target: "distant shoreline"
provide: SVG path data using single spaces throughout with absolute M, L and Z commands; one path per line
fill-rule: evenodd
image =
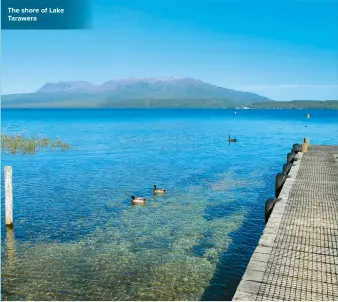
M 338 110 L 338 106 L 333 108 L 325 107 L 314 107 L 292 108 L 237 108 L 233 107 L 229 108 L 200 108 L 196 107 L 184 108 L 176 107 L 172 108 L 162 107 L 133 107 L 134 108 L 128 107 L 71 107 L 2 107 L 1 110 L 202 110 L 235 110 L 233 111 L 240 110 L 240 111 L 247 110 Z
M 219 99 L 134 99 L 127 99 L 113 102 L 109 104 L 104 102 L 88 101 L 90 100 L 82 101 L 65 101 L 59 95 L 57 100 L 50 101 L 22 100 L 18 102 L 15 101 L 1 102 L 1 108 L 4 109 L 85 109 L 142 109 L 165 109 L 169 110 L 176 109 L 195 109 L 206 110 L 210 109 L 251 110 L 265 109 L 272 110 L 296 110 L 305 109 L 338 110 L 338 100 L 328 100 L 324 101 L 306 100 L 280 101 L 251 102 L 247 104 L 241 104 L 232 100 L 223 101 Z

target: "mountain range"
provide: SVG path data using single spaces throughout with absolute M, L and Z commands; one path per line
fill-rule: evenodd
M 253 93 L 234 90 L 221 87 L 207 83 L 197 79 L 189 78 L 171 78 L 132 78 L 108 81 L 100 85 L 96 85 L 86 81 L 73 81 L 50 83 L 44 85 L 34 93 L 12 94 L 2 96 L 2 107 L 5 108 L 231 108 L 245 106 L 249 106 L 256 103 L 272 102 L 268 98 Z

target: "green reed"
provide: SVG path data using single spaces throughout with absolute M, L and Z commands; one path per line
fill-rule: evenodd
M 50 150 L 54 151 L 57 150 L 66 151 L 71 149 L 71 145 L 69 143 L 63 142 L 60 140 L 52 140 L 48 138 L 30 138 L 24 137 L 20 135 L 9 135 L 1 134 L 1 150 L 7 153 L 12 154 L 35 154 L 39 150 L 43 149 L 44 150 Z

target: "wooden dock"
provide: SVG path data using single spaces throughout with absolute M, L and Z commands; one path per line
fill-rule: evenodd
M 338 300 L 338 146 L 322 146 L 310 145 L 307 152 L 298 154 L 299 158 L 291 169 L 279 196 L 281 200 L 276 203 L 257 247 L 251 259 L 234 296 L 233 300 L 259 301 L 272 300 L 292 301 L 311 300 L 329 301 Z

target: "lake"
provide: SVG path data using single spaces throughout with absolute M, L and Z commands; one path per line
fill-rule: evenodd
M 338 144 L 338 111 L 322 110 L 149 110 L 136 109 L 40 110 L 2 110 L 2 127 L 9 134 L 21 133 L 26 136 L 57 138 L 72 144 L 72 150 L 66 152 L 56 151 L 41 151 L 34 155 L 8 155 L 3 153 L 1 164 L 13 166 L 14 230 L 6 232 L 4 225 L 4 186 L 2 181 L 1 195 L 2 211 L 2 300 L 231 300 L 264 227 L 264 207 L 266 199 L 274 196 L 275 175 L 281 171 L 293 144 L 302 142 L 307 136 L 312 144 Z M 148 202 L 142 206 L 130 205 L 131 195 L 146 197 Z M 168 190 L 164 196 L 153 196 L 152 189 L 154 184 Z M 237 138 L 238 142 L 228 144 L 227 133 Z M 312 118 L 305 118 L 309 112 Z

